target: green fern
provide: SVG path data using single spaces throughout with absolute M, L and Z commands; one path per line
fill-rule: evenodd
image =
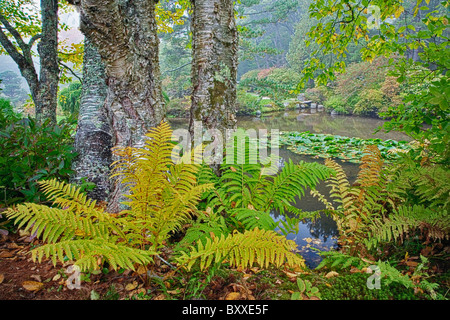
M 207 239 L 205 245 L 200 241 L 197 242 L 197 247 L 193 247 L 189 253 L 183 252 L 177 260 L 179 264 L 190 271 L 195 262 L 199 261 L 199 269 L 203 270 L 209 267 L 213 262 L 218 263 L 224 260 L 228 261 L 231 266 L 238 267 L 252 267 L 254 263 L 266 268 L 271 264 L 279 267 L 283 265 L 291 267 L 305 267 L 304 260 L 293 252 L 296 248 L 295 242 L 287 239 L 273 231 L 256 229 L 248 230 L 243 233 L 235 232 L 225 237 L 224 235 L 212 239 Z
M 375 220 L 370 227 L 370 236 L 365 242 L 369 248 L 374 247 L 381 242 L 387 242 L 401 240 L 411 231 L 420 230 L 427 238 L 431 238 L 437 240 L 448 240 L 450 229 L 450 217 L 446 210 L 436 210 L 419 205 L 413 206 L 401 206 L 386 218 Z

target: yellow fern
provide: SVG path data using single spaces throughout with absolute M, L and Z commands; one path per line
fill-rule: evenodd
M 303 258 L 294 253 L 296 246 L 295 242 L 284 237 L 271 230 L 261 230 L 256 228 L 252 230 L 248 230 L 243 233 L 236 232 L 227 236 L 213 237 L 212 240 L 208 238 L 204 245 L 201 240 L 197 242 L 197 248 L 192 247 L 189 253 L 183 252 L 177 261 L 182 266 L 190 270 L 195 262 L 199 261 L 201 271 L 207 268 L 213 263 L 219 263 L 223 260 L 228 261 L 231 266 L 238 267 L 252 267 L 254 263 L 266 268 L 271 264 L 277 266 L 300 267 L 304 268 L 305 266 Z

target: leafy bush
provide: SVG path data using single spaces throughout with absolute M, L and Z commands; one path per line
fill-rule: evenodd
M 346 101 L 341 97 L 343 96 L 336 95 L 332 95 L 325 101 L 324 106 L 328 109 L 333 110 L 338 113 L 343 114 L 350 114 L 351 112 L 351 108 L 350 108 L 346 105 Z
M 312 88 L 306 90 L 305 92 L 305 96 L 306 100 L 311 100 L 316 103 L 323 104 L 324 104 L 327 99 L 329 94 L 329 90 L 324 86 L 320 86 Z
M 16 202 L 27 201 L 38 202 L 46 200 L 43 194 L 37 189 L 36 181 L 43 179 L 57 178 L 61 180 L 67 180 L 72 173 L 71 166 L 72 160 L 76 156 L 73 146 L 73 135 L 74 120 L 63 121 L 51 127 L 47 121 L 39 126 L 33 118 L 23 118 L 12 111 L 12 107 L 3 101 L 0 104 L 0 185 L 3 186 L 2 196 L 6 206 Z
M 76 117 L 79 111 L 80 105 L 81 94 L 82 86 L 81 82 L 77 81 L 69 84 L 69 86 L 61 90 L 58 96 L 58 104 L 66 116 L 67 117 L 73 116 Z
M 355 105 L 353 112 L 360 115 L 374 115 L 383 108 L 383 94 L 380 90 L 374 89 L 369 89 L 363 90 L 358 94 L 358 101 Z

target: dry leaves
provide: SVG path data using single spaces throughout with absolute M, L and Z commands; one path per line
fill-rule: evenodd
M 44 286 L 45 285 L 41 282 L 35 281 L 24 281 L 22 284 L 23 287 L 28 291 L 37 291 L 41 290 Z

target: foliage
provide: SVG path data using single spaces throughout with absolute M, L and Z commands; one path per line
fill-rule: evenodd
M 53 200 L 53 207 L 28 203 L 9 210 L 8 216 L 16 220 L 19 228 L 24 225 L 44 241 L 50 242 L 34 250 L 33 257 L 40 261 L 44 256 L 51 256 L 54 263 L 58 261 L 63 262 L 65 254 L 83 270 L 95 269 L 106 262 L 115 269 L 122 268 L 135 269 L 135 264 L 147 265 L 161 249 L 170 232 L 180 228 L 181 224 L 194 214 L 200 196 L 209 186 L 196 184 L 197 165 L 175 164 L 171 158 L 173 145 L 170 140 L 172 132 L 166 122 L 148 132 L 145 148 L 116 148 L 115 153 L 121 158 L 114 163 L 114 176 L 122 177 L 121 182 L 129 188 L 128 201 L 130 208 L 116 215 L 107 213 L 93 201 L 86 198 L 79 188 L 66 183 L 55 180 L 40 182 L 44 192 Z
M 229 262 L 230 266 L 246 268 L 247 267 L 252 267 L 254 262 L 263 267 L 267 268 L 269 264 L 273 264 L 278 267 L 284 265 L 290 267 L 305 267 L 303 259 L 292 252 L 296 247 L 295 242 L 284 237 L 271 230 L 261 230 L 257 228 L 252 230 L 248 230 L 243 233 L 235 232 L 226 236 L 214 237 L 212 239 L 207 239 L 205 244 L 198 240 L 197 248 L 193 247 L 189 254 L 182 252 L 181 256 L 177 259 L 180 264 L 184 266 L 189 270 L 196 261 L 200 260 L 200 271 L 208 268 L 213 262 L 218 263 L 225 259 Z
M 312 100 L 312 101 L 320 104 L 324 104 L 328 97 L 330 91 L 327 87 L 323 86 L 318 86 L 316 87 L 307 89 L 305 92 L 305 99 L 308 100 Z
M 123 227 L 124 218 L 120 216 L 115 216 L 103 211 L 101 207 L 96 207 L 96 202 L 88 199 L 78 187 L 54 179 L 52 180 L 39 182 L 47 196 L 53 200 L 53 207 L 31 203 L 21 204 L 14 208 L 8 209 L 6 213 L 9 219 L 14 219 L 19 229 L 23 226 L 37 236 L 48 243 L 32 250 L 32 259 L 40 262 L 45 257 L 52 257 L 53 264 L 65 262 L 66 256 L 76 264 L 82 271 L 96 269 L 106 261 L 115 269 L 124 268 L 135 269 L 134 264 L 147 264 L 152 261 L 155 253 L 149 250 L 141 250 L 130 245 L 131 237 L 124 232 Z
M 78 82 L 73 82 L 69 84 L 69 86 L 63 89 L 59 92 L 58 103 L 61 108 L 66 116 L 67 117 L 73 117 L 77 118 L 80 106 L 81 93 L 82 87 L 82 83 Z
M 321 296 L 318 288 L 312 285 L 310 281 L 305 279 L 297 278 L 297 286 L 299 290 L 300 291 L 293 292 L 291 296 L 291 300 L 303 300 L 303 293 L 308 298 L 310 298 L 315 297 L 320 299 Z
M 224 214 L 228 222 L 235 228 L 242 229 L 256 228 L 273 229 L 277 226 L 269 215 L 272 210 L 276 210 L 282 213 L 287 211 L 292 212 L 301 218 L 306 215 L 291 204 L 297 199 L 304 195 L 306 188 L 314 188 L 319 181 L 327 178 L 331 173 L 327 168 L 320 164 L 303 162 L 295 165 L 290 159 L 277 175 L 278 170 L 275 159 L 267 159 L 272 162 L 265 165 L 251 161 L 256 160 L 257 154 L 248 140 L 245 148 L 235 148 L 235 153 L 227 153 L 221 168 L 221 177 L 215 176 L 210 168 L 204 168 L 200 177 L 200 182 L 214 183 L 214 187 L 204 194 L 208 207 L 218 214 Z
M 197 212 L 196 207 L 203 192 L 210 188 L 211 184 L 197 184 L 197 173 L 200 165 L 184 163 L 185 158 L 176 159 L 173 150 L 174 146 L 171 142 L 172 132 L 168 123 L 162 122 L 158 127 L 150 129 L 146 136 L 145 146 L 142 148 L 122 147 L 114 149 L 114 153 L 120 158 L 113 163 L 113 177 L 119 177 L 121 182 L 128 194 L 123 195 L 130 200 L 123 202 L 130 208 L 122 212 L 127 223 L 127 229 L 133 236 L 133 242 L 141 245 L 148 244 L 155 251 L 159 250 L 164 241 L 168 239 L 170 232 L 177 230 Z M 186 158 L 192 154 L 186 154 Z
M 299 74 L 291 69 L 285 68 L 268 68 L 270 69 L 254 70 L 250 71 L 242 76 L 239 85 L 238 89 L 256 93 L 262 96 L 268 96 L 274 100 L 276 104 L 281 104 L 284 99 L 290 98 L 294 97 L 293 92 L 300 78 Z
M 48 121 L 39 126 L 33 118 L 24 118 L 12 112 L 12 107 L 4 109 L 4 103 L 0 112 L 0 149 L 0 185 L 4 187 L 4 201 L 6 205 L 22 201 L 29 201 L 38 202 L 46 200 L 36 185 L 37 180 L 55 178 L 68 180 L 72 172 L 71 163 L 76 155 L 73 146 L 73 120 L 65 120 L 54 126 L 49 126 Z
M 358 98 L 358 102 L 356 103 L 353 111 L 355 114 L 364 115 L 376 114 L 380 110 L 382 110 L 383 106 L 383 94 L 380 90 L 374 89 L 369 89 L 359 93 Z
M 379 247 L 381 243 L 403 240 L 408 235 L 419 231 L 430 240 L 441 240 L 448 239 L 450 224 L 447 208 L 448 204 L 448 190 L 447 183 L 442 183 L 443 192 L 442 194 L 439 187 L 433 186 L 439 193 L 429 192 L 428 188 L 421 188 L 424 184 L 419 175 L 418 184 L 414 186 L 420 196 L 418 202 L 428 203 L 427 207 L 418 204 L 414 201 L 406 201 L 402 198 L 402 194 L 405 190 L 405 186 L 399 187 L 391 170 L 384 169 L 384 164 L 379 151 L 375 146 L 368 146 L 365 150 L 366 154 L 362 159 L 362 163 L 355 184 L 351 185 L 341 167 L 334 160 L 327 159 L 325 164 L 336 171 L 336 175 L 331 177 L 328 181 L 330 188 L 330 197 L 339 205 L 333 210 L 333 205 L 323 198 L 318 198 L 330 208 L 341 232 L 341 243 L 343 252 L 355 256 L 366 256 L 369 250 Z M 319 194 L 314 190 L 315 195 Z
M 389 0 L 364 1 L 357 3 L 346 0 L 335 2 L 315 1 L 310 4 L 310 17 L 320 21 L 310 29 L 309 36 L 320 47 L 305 64 L 302 70 L 303 76 L 298 88 L 302 88 L 315 76 L 317 85 L 336 79 L 336 74 L 343 74 L 347 68 L 346 57 L 350 44 L 365 41 L 366 45 L 361 48 L 361 56 L 364 61 L 373 62 L 380 56 L 388 59 L 389 70 L 388 75 L 395 77 L 405 90 L 411 87 L 422 87 L 416 92 L 405 95 L 401 104 L 392 105 L 383 115 L 391 120 L 384 125 L 384 130 L 401 130 L 422 143 L 429 142 L 426 150 L 434 154 L 438 163 L 447 163 L 449 156 L 448 112 L 449 98 L 447 71 L 449 67 L 448 24 L 448 2 L 442 2 L 426 0 L 427 6 L 421 6 L 422 0 L 414 1 L 411 8 L 407 8 L 408 2 Z M 329 64 L 318 56 L 319 51 L 322 57 L 332 53 L 338 58 Z M 430 126 L 424 127 L 424 122 Z
M 347 114 L 351 113 L 350 105 L 349 107 L 346 103 L 346 102 L 341 96 L 337 95 L 332 95 L 328 97 L 324 103 L 325 107 L 328 109 L 334 110 L 336 113 L 343 114 Z
M 282 132 L 280 139 L 280 143 L 288 146 L 288 149 L 295 153 L 317 156 L 322 158 L 335 157 L 349 162 L 360 163 L 364 152 L 364 148 L 369 145 L 376 145 L 380 151 L 383 159 L 390 162 L 398 159 L 401 154 L 411 149 L 410 145 L 406 141 L 402 141 L 374 139 L 368 139 L 352 138 L 343 136 L 326 134 L 318 134 L 307 132 Z

